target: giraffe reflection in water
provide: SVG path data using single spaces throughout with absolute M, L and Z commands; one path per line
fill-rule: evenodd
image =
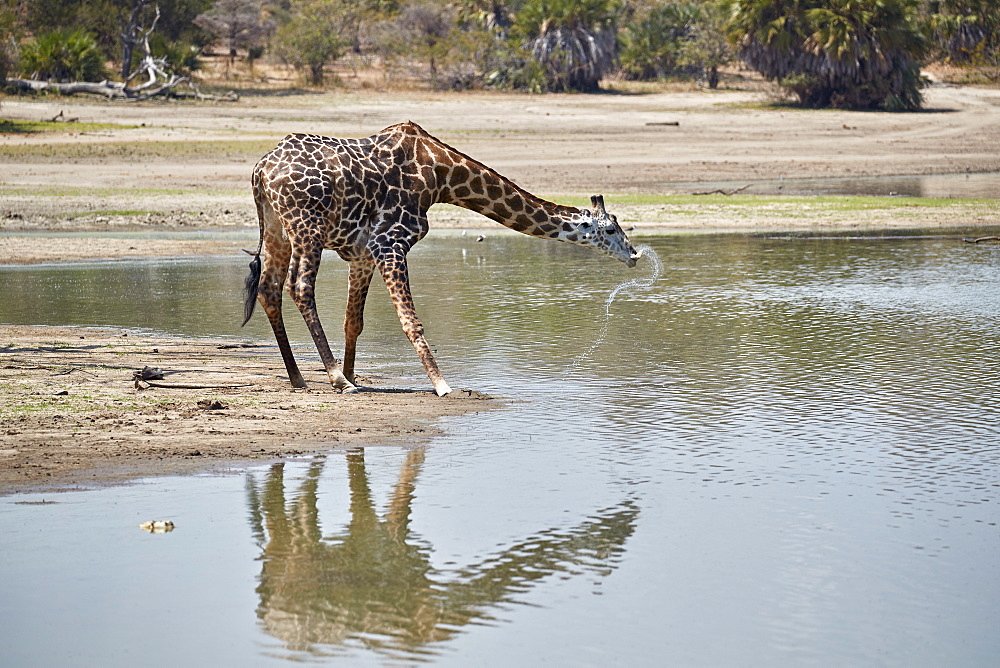
M 350 489 L 350 521 L 345 530 L 335 536 L 322 536 L 317 505 L 319 483 L 325 458 L 314 459 L 297 491 L 286 489 L 284 464 L 273 465 L 262 483 L 252 477 L 247 480 L 252 526 L 262 550 L 258 615 L 266 632 L 282 640 L 288 649 L 317 653 L 336 651 L 332 646 L 364 647 L 392 654 L 420 655 L 434 652 L 427 646 L 452 638 L 467 624 L 490 623 L 498 606 L 515 601 L 535 583 L 553 574 L 606 576 L 614 569 L 635 526 L 638 510 L 631 499 L 596 513 L 573 527 L 540 531 L 469 566 L 443 570 L 431 565 L 432 547 L 410 531 L 410 517 L 415 485 L 424 457 L 423 449 L 409 451 L 384 515 L 377 512 L 368 481 L 363 449 L 346 454 Z

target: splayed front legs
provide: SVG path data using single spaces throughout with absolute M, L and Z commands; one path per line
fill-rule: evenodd
M 364 328 L 364 320 L 363 313 L 367 295 L 375 267 L 370 262 L 362 261 L 352 261 L 350 265 L 348 283 L 348 296 L 344 326 L 345 338 L 345 348 L 343 364 L 343 373 L 350 382 L 355 383 L 355 365 L 357 340 Z

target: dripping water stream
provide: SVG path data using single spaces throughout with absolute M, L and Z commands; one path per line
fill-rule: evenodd
M 605 302 L 605 308 L 604 321 L 600 333 L 588 350 L 574 361 L 573 368 L 577 368 L 600 346 L 607 335 L 610 327 L 611 315 L 610 309 L 617 296 L 623 292 L 638 289 L 647 289 L 653 286 L 662 273 L 662 261 L 656 251 L 646 244 L 635 247 L 641 258 L 649 258 L 651 266 L 650 275 L 646 278 L 638 278 L 628 279 L 618 284 L 610 293 Z

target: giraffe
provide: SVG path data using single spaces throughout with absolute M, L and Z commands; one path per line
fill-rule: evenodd
M 493 170 L 430 135 L 414 122 L 393 125 L 365 139 L 340 139 L 301 133 L 288 135 L 256 164 L 251 177 L 261 236 L 245 284 L 245 326 L 259 300 L 273 331 L 293 387 L 307 386 L 292 354 L 282 318 L 281 305 L 285 285 L 306 323 L 333 387 L 345 393 L 355 392 L 355 361 L 357 340 L 363 329 L 363 309 L 374 272 L 381 274 L 405 334 L 416 351 L 438 396 L 452 392 L 433 356 L 416 313 L 408 279 L 407 252 L 428 233 L 427 211 L 433 203 L 450 203 L 475 211 L 523 234 L 583 245 L 634 267 L 639 256 L 614 217 L 606 213 L 602 196 L 591 197 L 594 211 L 555 204 L 532 195 Z M 333 250 L 349 264 L 348 293 L 344 328 L 345 348 L 342 366 L 334 357 L 316 311 L 315 281 L 323 249 Z

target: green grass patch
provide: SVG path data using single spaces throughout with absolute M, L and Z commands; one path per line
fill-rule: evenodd
M 0 160 L 31 163 L 94 163 L 104 159 L 128 162 L 144 162 L 152 160 L 193 160 L 209 158 L 213 161 L 254 162 L 276 145 L 277 139 L 234 140 L 133 142 L 117 140 L 104 142 L 72 144 L 60 143 L 0 146 Z
M 909 207 L 932 208 L 959 206 L 974 208 L 996 205 L 996 200 L 980 199 L 853 196 L 839 196 L 715 195 L 610 194 L 604 196 L 606 206 L 613 214 L 615 206 L 635 206 L 702 207 L 721 207 L 734 209 L 771 207 L 792 208 L 797 206 L 834 211 L 858 211 L 905 208 Z M 578 207 L 591 207 L 589 197 L 581 196 L 558 197 L 560 203 Z
M 218 189 L 208 190 L 196 187 L 182 188 L 131 188 L 127 187 L 117 188 L 89 188 L 74 186 L 50 186 L 28 187 L 23 186 L 13 187 L 0 185 L 0 195 L 11 197 L 86 197 L 90 198 L 113 197 L 158 196 L 182 196 L 196 194 L 200 196 L 211 195 L 220 196 L 247 195 L 250 188 L 248 177 L 246 187 L 222 190 Z
M 73 219 L 96 216 L 134 216 L 146 214 L 154 212 L 147 210 L 97 210 L 93 211 L 80 212 L 65 214 L 66 218 Z
M 126 129 L 134 129 L 141 126 L 106 123 L 80 122 L 72 121 L 68 122 L 48 121 L 32 121 L 0 119 L 0 134 L 26 134 L 49 133 L 72 133 L 91 132 Z

